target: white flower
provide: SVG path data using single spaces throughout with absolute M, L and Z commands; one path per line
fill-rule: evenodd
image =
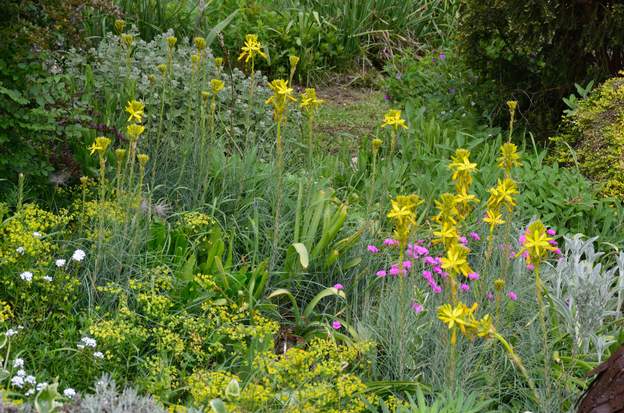
M 16 251 L 18 253 L 23 255 L 25 251 L 24 247 L 21 247 L 21 246 L 17 248 Z
M 25 394 L 26 397 L 31 396 L 35 393 L 34 389 L 29 389 Z
M 85 347 L 84 345 L 79 343 L 78 345 L 77 343 L 77 348 L 81 350 L 85 348 Z
M 67 388 L 63 391 L 63 395 L 68 398 L 74 398 L 76 395 L 76 391 L 72 388 Z
M 26 373 L 24 369 L 21 369 L 16 372 L 16 375 L 20 377 L 25 377 L 26 375 Z
M 32 281 L 33 276 L 32 272 L 27 271 L 20 273 L 20 278 L 25 281 L 30 282 Z
M 24 384 L 24 380 L 23 377 L 19 376 L 14 376 L 11 380 L 11 385 L 15 387 L 22 388 Z
M 38 384 L 37 383 L 36 389 L 38 392 L 43 390 L 44 389 L 48 386 L 48 384 L 47 382 L 43 382 Z
M 23 368 L 24 364 L 24 360 L 21 358 L 16 358 L 13 362 L 13 368 L 15 368 L 19 369 Z
M 36 378 L 34 376 L 30 375 L 29 375 L 24 378 L 24 382 L 29 384 L 34 385 L 36 384 Z
M 36 238 L 41 238 L 42 236 L 43 235 L 39 232 L 35 231 L 32 235 Z
M 64 259 L 57 259 L 55 262 L 56 267 L 61 268 L 65 266 L 66 262 L 66 260 Z
M 18 332 L 18 331 L 11 328 L 5 332 L 5 336 L 7 337 L 11 337 L 17 334 Z
M 49 276 L 44 276 L 43 279 L 44 280 L 48 282 L 52 282 L 53 280 L 53 278 Z
M 103 353 L 99 351 L 95 352 L 93 354 L 94 357 L 99 359 L 103 359 L 104 357 Z
M 81 338 L 81 343 L 79 344 L 78 345 L 79 348 L 90 347 L 95 348 L 97 344 L 96 340 L 90 337 L 86 336 Z
M 75 261 L 80 262 L 85 258 L 86 254 L 83 250 L 79 249 L 78 249 L 76 250 L 75 250 L 71 258 Z

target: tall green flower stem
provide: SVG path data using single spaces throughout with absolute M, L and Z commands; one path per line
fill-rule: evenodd
M 193 113 L 193 107 L 195 107 L 196 87 L 196 77 L 200 60 L 200 56 L 196 54 L 192 56 L 192 66 L 190 90 L 190 97 L 187 101 L 186 115 L 185 120 L 185 141 L 183 144 L 182 162 L 179 171 L 175 186 L 177 189 L 182 181 L 189 156 L 191 155 L 191 144 L 195 135 L 191 130 L 191 113 Z
M 548 333 L 546 323 L 544 304 L 543 299 L 543 284 L 540 275 L 539 263 L 535 265 L 535 286 L 537 302 L 538 302 L 540 322 L 543 338 L 544 369 L 544 378 L 547 397 L 550 397 L 550 384 L 549 380 L 550 372 L 550 355 L 548 343 Z
M 514 351 L 512 345 L 505 340 L 503 336 L 498 333 L 493 333 L 492 336 L 494 338 L 500 343 L 507 352 L 511 360 L 518 369 L 526 381 L 533 394 L 534 401 L 540 405 L 541 405 L 540 398 L 535 385 L 533 381 L 530 377 L 521 359 Z
M 370 186 L 367 203 L 367 214 L 370 213 L 371 208 L 375 193 L 375 189 L 377 170 L 377 159 L 379 151 L 382 141 L 376 137 L 372 142 L 372 156 L 371 177 Z
M 282 197 L 283 175 L 284 170 L 283 159 L 283 153 L 281 131 L 281 120 L 278 120 L 277 125 L 277 143 L 276 147 L 277 163 L 277 178 L 276 193 L 277 197 L 276 201 L 274 221 L 274 227 L 272 245 L 272 253 L 270 270 L 272 270 L 277 258 L 277 250 L 279 243 L 279 231 Z
M 169 85 L 171 80 L 167 74 L 172 72 L 163 65 L 159 65 L 159 69 L 161 73 L 162 82 L 160 102 L 159 119 L 158 123 L 154 154 L 155 155 L 151 169 L 151 176 L 150 187 L 154 189 L 156 177 L 156 166 L 159 160 L 162 138 L 165 104 Z M 170 63 L 169 67 L 171 67 Z

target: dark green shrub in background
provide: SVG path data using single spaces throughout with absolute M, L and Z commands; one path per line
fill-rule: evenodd
M 513 98 L 519 100 L 521 112 L 527 119 L 533 131 L 551 131 L 559 119 L 563 106 L 562 98 L 574 91 L 574 83 L 586 84 L 590 79 L 601 80 L 621 69 L 624 63 L 624 4 L 619 0 L 467 0 L 461 14 L 462 19 L 459 31 L 460 46 L 470 66 L 486 79 L 493 80 L 500 86 L 500 102 Z M 500 111 L 502 115 L 507 115 L 503 104 Z

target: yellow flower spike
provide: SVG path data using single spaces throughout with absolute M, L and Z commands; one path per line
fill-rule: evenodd
M 489 314 L 488 314 L 478 320 L 477 327 L 477 335 L 482 338 L 491 338 L 496 334 L 496 330 L 493 324 L 493 322 Z
M 218 79 L 212 79 L 210 82 L 211 88 L 214 95 L 218 94 L 224 87 L 224 82 Z
M 101 158 L 106 151 L 111 142 L 112 141 L 108 138 L 104 137 L 97 137 L 94 142 L 89 149 L 90 149 L 90 154 L 92 155 L 96 152 L 98 152 L 98 154 Z
M 310 113 L 314 111 L 321 105 L 325 102 L 323 99 L 318 99 L 317 97 L 315 88 L 306 88 L 304 92 L 301 97 L 301 101 L 300 106 L 306 113 Z
M 257 35 L 253 34 L 246 34 L 244 45 L 241 49 L 241 53 L 238 58 L 239 61 L 244 59 L 245 63 L 247 63 L 251 60 L 254 60 L 256 55 L 260 56 L 266 60 L 268 60 L 268 56 L 262 51 L 262 46 L 258 39 Z
M 400 127 L 408 130 L 405 120 L 401 118 L 401 111 L 396 109 L 390 109 L 384 116 L 384 121 L 382 122 L 381 127 L 392 126 L 396 131 Z
M 167 43 L 169 48 L 172 49 L 174 48 L 177 42 L 177 38 L 173 36 L 170 36 L 166 38 Z
M 458 327 L 464 331 L 465 331 L 466 322 L 465 317 L 465 305 L 461 303 L 453 307 L 449 304 L 445 304 L 439 307 L 437 313 L 437 318 L 447 325 L 448 329 L 453 329 L 454 327 Z
M 443 222 L 439 230 L 433 232 L 433 236 L 436 238 L 432 241 L 434 245 L 435 244 L 442 243 L 446 247 L 457 241 L 459 234 L 457 229 L 453 223 L 449 222 Z
M 149 156 L 146 154 L 138 154 L 137 157 L 139 163 L 142 168 L 145 168 L 149 160 Z
M 127 121 L 129 122 L 134 121 L 138 122 L 142 122 L 142 118 L 144 114 L 144 105 L 142 101 L 133 100 L 128 102 L 125 111 L 129 113 L 130 115 Z
M 438 210 L 438 214 L 433 217 L 434 221 L 442 224 L 446 222 L 453 224 L 457 223 L 456 217 L 460 214 L 457 208 L 457 201 L 456 197 L 452 194 L 448 193 L 443 193 L 434 203 L 437 210 Z
M 121 19 L 116 19 L 114 25 L 116 30 L 118 34 L 121 34 L 124 30 L 126 23 L 125 21 Z
M 290 57 L 289 55 L 289 61 L 291 69 L 292 70 L 296 67 L 300 60 L 300 58 L 299 57 L 295 55 L 291 55 Z
M 201 52 L 202 51 L 206 48 L 207 44 L 206 43 L 206 39 L 202 37 L 195 37 L 193 41 L 195 46 L 197 49 L 197 50 Z
M 142 125 L 135 124 L 131 124 L 127 126 L 127 132 L 131 140 L 136 140 L 143 133 L 145 129 Z
M 490 196 L 487 203 L 489 209 L 497 209 L 503 205 L 510 211 L 516 204 L 516 203 L 513 197 L 519 193 L 515 182 L 510 178 L 506 178 L 502 180 L 499 179 L 496 187 L 488 189 Z
M 507 142 L 501 146 L 500 151 L 501 155 L 498 159 L 498 166 L 502 169 L 509 173 L 513 167 L 518 167 L 522 165 L 522 163 L 520 160 L 520 156 L 517 151 L 517 146 L 511 142 Z
M 477 164 L 469 161 L 470 152 L 467 149 L 459 148 L 451 158 L 451 162 L 449 165 L 449 167 L 453 172 L 452 178 L 454 181 L 463 180 L 467 181 L 465 186 L 469 186 L 471 182 L 471 178 L 470 175 L 476 172 Z
M 510 100 L 506 102 L 506 103 L 509 109 L 510 113 L 514 113 L 516 111 L 518 102 L 515 100 Z
M 221 57 L 218 57 L 214 58 L 214 63 L 217 68 L 221 68 L 223 65 L 223 58 Z
M 133 42 L 133 35 L 125 33 L 121 35 L 121 38 L 123 42 L 128 48 L 132 46 Z
M 537 220 L 530 224 L 525 234 L 525 240 L 523 246 L 517 254 L 518 257 L 526 251 L 529 255 L 528 259 L 529 263 L 538 266 L 547 254 L 547 252 L 556 250 L 556 247 L 555 247 L 549 243 L 554 239 L 548 236 L 545 227 L 541 221 Z

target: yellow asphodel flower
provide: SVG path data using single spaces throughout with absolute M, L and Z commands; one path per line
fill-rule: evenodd
M 473 174 L 476 170 L 477 164 L 470 162 L 469 158 L 470 154 L 468 150 L 460 148 L 456 150 L 455 154 L 451 158 L 451 162 L 448 167 L 454 172 L 452 176 L 452 180 L 457 180 L 463 174 Z
M 241 49 L 241 53 L 239 56 L 238 60 L 245 59 L 245 63 L 247 63 L 251 60 L 254 61 L 256 54 L 262 57 L 266 60 L 268 60 L 268 56 L 262 51 L 262 46 L 258 39 L 257 35 L 253 34 L 246 34 L 244 45 Z
M 487 204 L 488 204 L 488 208 L 493 209 L 497 208 L 501 205 L 505 205 L 509 211 L 516 205 L 516 203 L 513 197 L 519 193 L 515 181 L 509 178 L 505 178 L 503 181 L 499 179 L 496 187 L 489 189 L 490 195 Z
M 557 248 L 550 244 L 553 238 L 549 237 L 545 227 L 541 221 L 537 220 L 530 224 L 525 234 L 525 240 L 523 246 L 517 254 L 519 257 L 523 252 L 527 251 L 529 256 L 528 261 L 534 265 L 538 265 L 544 257 L 548 251 L 553 251 Z
M 465 323 L 464 316 L 464 308 L 460 305 L 453 307 L 449 304 L 444 304 L 438 308 L 437 317 L 443 322 L 451 329 L 457 326 L 464 326 L 466 322 Z
M 141 167 L 144 168 L 147 164 L 149 160 L 149 156 L 146 154 L 139 154 L 138 153 L 137 158 Z
M 439 200 L 434 201 L 436 209 L 438 210 L 438 214 L 432 218 L 437 222 L 442 223 L 447 222 L 453 224 L 457 223 L 456 217 L 458 217 L 459 213 L 457 206 L 457 199 L 453 194 L 449 193 L 444 193 L 440 195 Z
M 323 99 L 318 99 L 317 97 L 315 88 L 306 88 L 304 92 L 301 97 L 301 101 L 300 106 L 303 110 L 309 113 L 315 110 L 322 104 L 325 102 Z
M 205 38 L 201 37 L 195 37 L 193 41 L 196 48 L 200 51 L 204 50 L 206 47 L 207 46 Z
M 404 119 L 401 118 L 401 111 L 396 109 L 390 109 L 384 116 L 384 120 L 380 127 L 392 126 L 395 130 L 401 127 L 405 129 L 408 128 Z
M 143 133 L 145 129 L 142 125 L 135 124 L 131 124 L 127 126 L 127 132 L 131 139 L 132 140 L 136 140 Z
M 442 268 L 452 273 L 456 274 L 460 273 L 464 273 L 468 264 L 466 256 L 467 256 L 467 250 L 456 242 L 447 249 L 446 256 L 441 259 L 441 264 Z
M 170 36 L 166 38 L 167 43 L 169 48 L 172 49 L 174 48 L 177 42 L 177 38 L 173 36 Z
M 500 150 L 501 154 L 498 160 L 498 166 L 508 172 L 510 172 L 513 167 L 518 167 L 522 165 L 520 160 L 520 156 L 517 151 L 517 146 L 511 142 L 507 142 L 501 146 Z
M 94 142 L 90 147 L 90 154 L 93 155 L 96 151 L 101 156 L 104 154 L 111 142 L 112 141 L 108 138 L 104 137 L 97 137 Z
M 495 227 L 495 226 L 504 224 L 505 222 L 502 218 L 502 216 L 500 212 L 496 210 L 492 209 L 487 209 L 485 216 L 483 220 L 485 222 L 489 224 L 491 228 Z
M 141 101 L 133 100 L 129 101 L 125 109 L 130 115 L 127 121 L 129 122 L 134 120 L 139 123 L 142 122 L 142 118 L 144 114 L 144 105 Z
M 264 102 L 273 106 L 274 110 L 274 119 L 279 122 L 282 118 L 287 106 L 288 101 L 297 101 L 292 95 L 294 93 L 292 88 L 288 87 L 288 83 L 282 79 L 276 79 L 269 84 L 269 88 L 273 91 L 273 95 Z
M 432 233 L 435 238 L 433 241 L 434 244 L 441 243 L 446 246 L 457 240 L 459 236 L 457 229 L 453 223 L 446 221 L 448 222 L 443 222 L 440 229 Z
M 132 46 L 133 42 L 133 35 L 125 33 L 124 32 L 121 36 L 121 38 L 123 42 L 128 48 Z
M 224 82 L 218 79 L 212 79 L 210 82 L 211 87 L 213 94 L 216 94 L 224 88 Z

